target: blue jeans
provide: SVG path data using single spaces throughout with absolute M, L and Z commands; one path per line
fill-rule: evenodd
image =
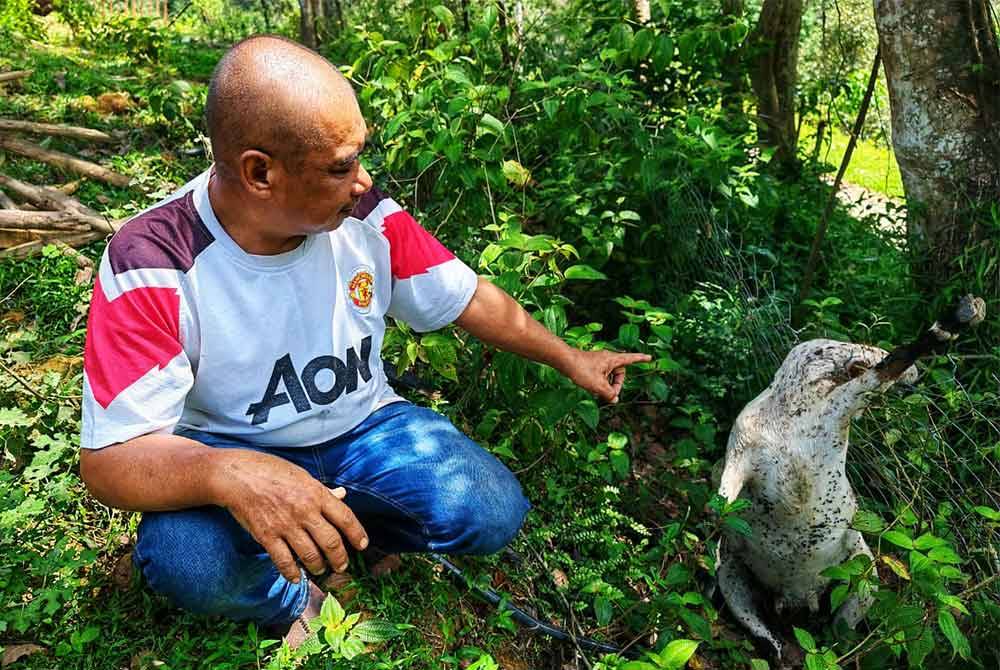
M 484 554 L 498 551 L 514 537 L 530 507 L 514 475 L 494 457 L 456 429 L 444 416 L 405 401 L 381 407 L 350 432 L 315 447 L 270 448 L 199 431 L 184 431 L 182 435 L 213 447 L 254 449 L 278 456 L 301 466 L 328 487 L 342 486 L 348 491 L 345 501 L 365 528 L 372 546 L 387 552 L 431 552 L 461 554 Z M 224 508 L 213 506 L 143 514 L 133 558 L 151 588 L 171 599 L 177 606 L 197 613 L 216 614 L 266 625 L 285 624 L 294 621 L 306 607 L 309 589 L 304 569 L 299 584 L 293 584 L 280 575 L 263 548 Z

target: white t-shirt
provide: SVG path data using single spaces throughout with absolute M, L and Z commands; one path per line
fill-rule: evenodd
M 102 259 L 89 314 L 85 359 L 82 448 L 99 448 L 149 433 L 189 428 L 229 435 L 261 445 L 299 447 L 316 445 L 350 430 L 383 405 L 400 400 L 387 384 L 380 357 L 386 314 L 406 322 L 419 332 L 438 329 L 458 318 L 475 293 L 478 277 L 391 199 L 373 187 L 336 231 L 307 237 L 294 251 L 264 257 L 246 253 L 225 232 L 212 210 L 207 190 L 210 171 L 206 171 L 168 198 L 130 220 L 112 237 Z

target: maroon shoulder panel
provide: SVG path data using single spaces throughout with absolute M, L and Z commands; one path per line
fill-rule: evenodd
M 194 205 L 192 193 L 188 192 L 183 196 L 147 211 L 129 221 L 114 235 L 108 246 L 109 260 L 114 274 L 136 269 L 174 269 L 186 273 L 193 265 L 196 257 L 213 242 L 214 238 L 201 220 Z
M 360 220 L 364 220 L 377 206 L 380 202 L 388 197 L 386 194 L 376 187 L 372 186 L 359 200 L 357 205 L 353 209 L 351 216 Z

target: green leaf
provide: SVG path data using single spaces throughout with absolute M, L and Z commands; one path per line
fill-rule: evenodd
M 560 106 L 560 102 L 558 100 L 549 98 L 550 99 L 545 99 L 542 103 L 543 108 L 546 114 L 549 119 L 553 119 L 558 111 Z
M 633 323 L 626 323 L 621 325 L 619 329 L 618 340 L 621 346 L 630 349 L 637 347 L 639 343 L 639 333 L 640 333 L 638 325 Z
M 891 543 L 906 549 L 913 549 L 914 547 L 913 541 L 911 538 L 901 531 L 895 530 L 890 530 L 883 533 L 882 538 Z
M 14 407 L 12 408 L 0 408 L 0 427 L 8 427 L 31 426 L 35 421 L 19 408 Z
M 872 533 L 872 534 L 881 532 L 885 527 L 885 522 L 877 513 L 866 510 L 858 510 L 855 515 L 852 521 L 851 527 L 861 532 Z
M 909 668 L 918 668 L 922 667 L 925 659 L 933 650 L 935 643 L 934 636 L 929 628 L 921 628 L 919 634 L 907 637 L 906 644 Z
M 517 160 L 506 160 L 502 166 L 502 171 L 507 180 L 516 187 L 523 189 L 531 180 L 531 172 L 525 168 Z
M 971 648 L 968 640 L 958 627 L 956 620 L 949 610 L 943 609 L 938 612 L 938 624 L 941 631 L 951 644 L 954 651 L 963 659 L 968 659 L 971 655 Z
M 954 595 L 943 593 L 938 593 L 936 596 L 939 602 L 956 610 L 964 614 L 969 615 L 970 613 L 960 598 Z
M 890 555 L 882 555 L 881 560 L 898 576 L 903 579 L 908 581 L 911 579 L 909 572 L 904 564 L 898 559 Z
M 998 511 L 989 507 L 981 506 L 977 506 L 972 509 L 980 515 L 989 520 L 994 521 L 1000 521 L 1000 511 Z
M 661 34 L 658 38 L 652 56 L 652 62 L 654 69 L 658 72 L 662 72 L 669 66 L 673 59 L 674 53 L 674 43 L 671 37 L 665 34 Z
M 850 595 L 849 584 L 840 584 L 831 591 L 831 610 L 836 611 Z
M 488 3 L 484 9 L 482 25 L 485 30 L 488 31 L 492 30 L 498 19 L 498 8 L 492 3 Z
M 766 660 L 760 659 L 755 659 L 750 660 L 750 666 L 751 670 L 770 670 L 769 664 Z
M 811 634 L 808 631 L 794 626 L 793 631 L 795 636 L 800 646 L 806 651 L 810 653 L 816 653 L 817 649 L 815 641 Z
M 350 660 L 362 654 L 366 651 L 364 642 L 356 636 L 351 636 L 342 643 L 340 648 L 340 652 L 346 660 Z
M 607 440 L 608 445 L 611 449 L 618 450 L 624 449 L 628 443 L 628 437 L 622 433 L 617 432 L 613 432 L 608 435 Z
M 619 479 L 625 479 L 628 477 L 630 469 L 630 462 L 628 454 L 623 451 L 617 450 L 610 452 L 609 457 L 611 465 Z
M 438 5 L 431 8 L 431 11 L 434 15 L 437 18 L 449 28 L 454 24 L 454 14 L 446 7 L 442 5 Z
M 565 270 L 564 276 L 568 279 L 591 280 L 600 280 L 607 279 L 607 276 L 601 272 L 587 265 L 580 264 L 571 266 Z
M 504 131 L 505 127 L 503 123 L 494 116 L 485 112 L 479 122 L 479 127 L 485 131 L 492 133 L 500 137 L 504 137 Z
M 931 549 L 928 553 L 928 558 L 937 563 L 943 563 L 957 565 L 963 563 L 962 559 L 952 548 L 945 546 L 941 546 Z
M 600 412 L 598 405 L 594 400 L 588 398 L 578 403 L 575 408 L 575 412 L 584 422 L 592 430 L 596 429 L 599 422 Z
M 604 626 L 608 624 L 611 620 L 613 612 L 610 600 L 604 596 L 596 596 L 594 603 L 594 608 L 597 621 L 599 625 Z
M 686 639 L 678 639 L 670 642 L 656 657 L 660 667 L 669 670 L 678 670 L 684 668 L 699 646 L 699 642 Z
M 386 641 L 400 636 L 404 633 L 394 625 L 387 622 L 372 620 L 367 620 L 358 624 L 354 628 L 351 635 L 366 643 L 377 643 Z
M 929 533 L 925 533 L 914 540 L 913 547 L 918 550 L 923 551 L 940 546 L 944 546 L 948 544 L 946 540 L 937 537 Z
M 345 611 L 338 601 L 332 594 L 328 594 L 322 605 L 321 609 L 320 618 L 323 626 L 328 627 L 335 627 L 340 625 L 343 621 L 345 617 Z
M 744 537 L 752 537 L 752 529 L 748 522 L 740 517 L 732 516 L 728 516 L 724 519 L 723 523 L 725 527 Z
M 632 46 L 631 53 L 633 61 L 639 61 L 645 59 L 651 52 L 654 45 L 655 35 L 650 29 L 643 29 L 635 34 Z

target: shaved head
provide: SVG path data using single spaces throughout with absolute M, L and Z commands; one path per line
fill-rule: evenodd
M 339 109 L 357 110 L 357 102 L 351 85 L 331 63 L 315 52 L 295 42 L 279 36 L 262 35 L 248 38 L 234 45 L 220 60 L 210 82 L 206 108 L 208 130 L 218 174 L 225 179 L 237 173 L 241 154 L 249 149 L 263 152 L 293 168 L 299 166 L 311 152 L 329 149 L 330 134 L 324 130 L 325 116 Z

